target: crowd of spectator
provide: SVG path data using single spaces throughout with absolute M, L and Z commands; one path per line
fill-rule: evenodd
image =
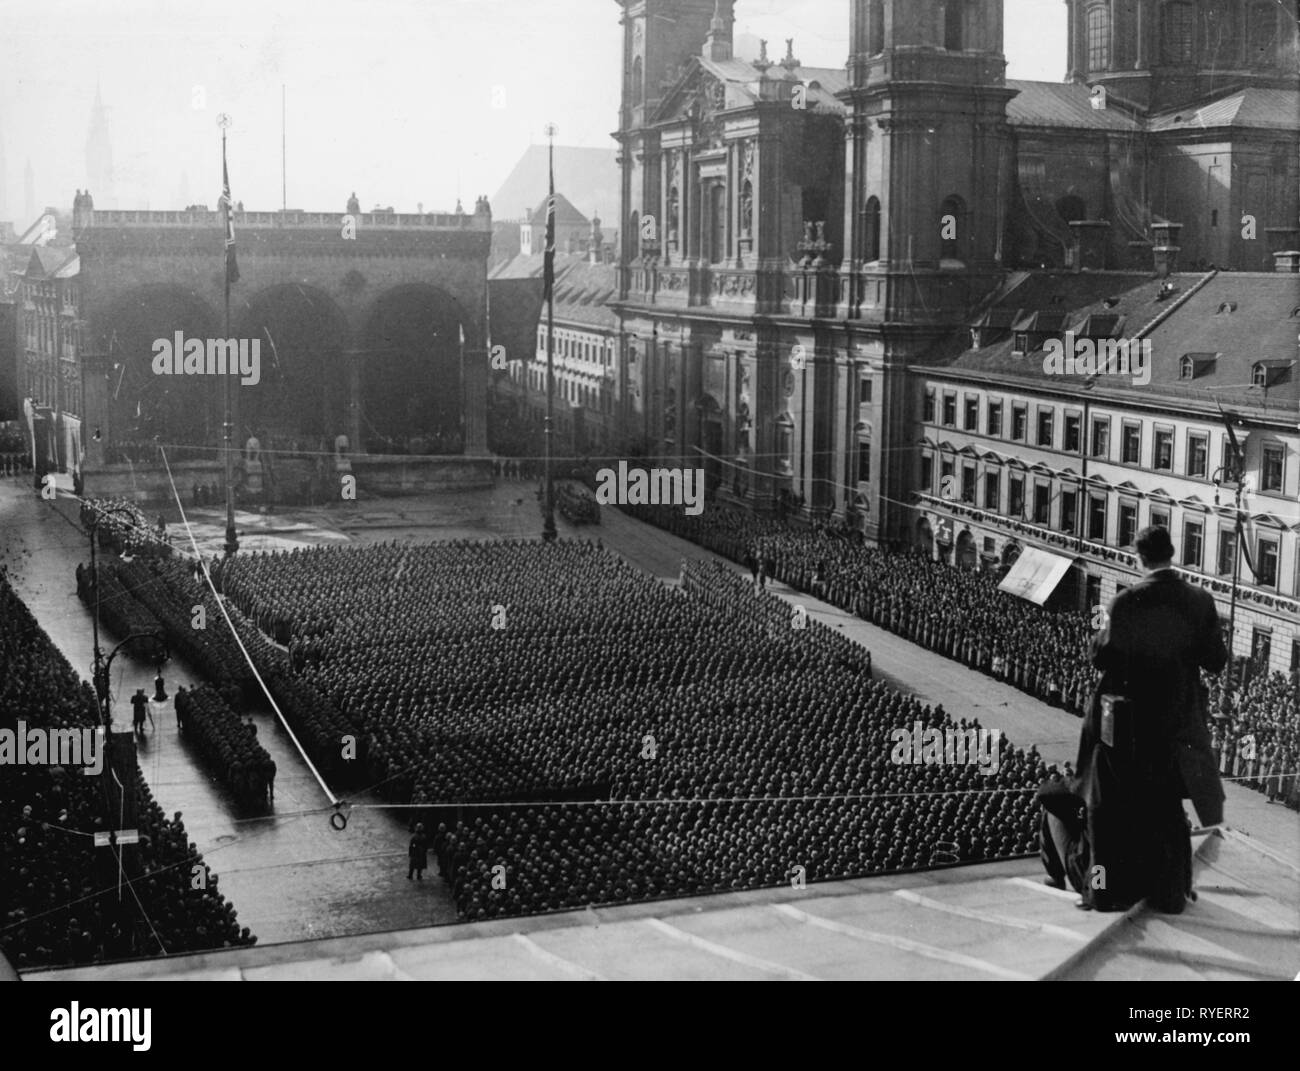
M 1221 776 L 1234 778 L 1266 795 L 1270 802 L 1280 802 L 1293 809 L 1300 810 L 1300 702 L 1300 689 L 1294 676 L 1290 679 L 1279 673 L 1254 675 L 1244 687 L 1235 687 L 1229 696 L 1227 716 L 1216 721 L 1212 728 L 1212 747 L 1218 759 Z M 1221 677 L 1211 681 L 1211 710 L 1222 710 L 1225 680 Z
M 255 938 L 239 927 L 235 910 L 220 892 L 217 876 L 208 871 L 195 845 L 188 840 L 180 812 L 168 819 L 157 805 L 137 767 L 130 785 L 135 797 L 139 844 L 120 848 L 131 892 L 118 899 L 118 861 L 113 848 L 95 848 L 94 833 L 115 829 L 114 816 L 106 816 L 99 778 L 57 766 L 0 764 L 0 944 L 10 962 L 20 969 L 92 962 L 122 956 L 181 952 L 252 944 Z M 15 729 L 17 722 L 52 729 L 91 727 L 98 723 L 94 694 L 76 675 L 0 571 L 0 727 Z
M 249 806 L 271 801 L 276 765 L 257 739 L 257 728 L 234 712 L 219 694 L 207 684 L 189 690 L 179 687 L 175 699 L 175 708 L 179 727 L 186 737 L 195 741 L 202 756 L 217 772 L 220 779 L 243 805 Z
M 795 623 L 786 604 L 713 567 L 688 564 L 679 593 L 586 541 L 462 543 L 307 549 L 241 556 L 224 567 L 223 587 L 251 619 L 289 627 L 292 663 L 300 677 L 357 724 L 368 741 L 367 776 L 390 798 L 427 805 L 433 848 L 463 917 L 472 918 L 783 883 L 797 872 L 808 881 L 1026 854 L 1036 849 L 1032 791 L 1047 773 L 1039 757 L 1002 742 L 1000 768 L 987 776 L 975 765 L 894 765 L 892 730 L 951 726 L 952 719 L 868 676 L 866 651 L 812 621 Z
M 0 477 L 11 477 L 23 475 L 32 471 L 31 457 L 26 453 L 8 453 L 0 452 Z
M 1002 680 L 1043 701 L 1083 715 L 1096 677 L 1088 649 L 1094 630 L 1091 616 L 1077 611 L 1053 611 L 999 591 L 993 575 L 954 568 L 917 552 L 892 550 L 866 543 L 853 533 L 827 525 L 804 525 L 716 507 L 694 517 L 667 506 L 622 506 L 625 511 L 738 562 L 754 561 L 768 577 L 810 593 L 940 654 Z M 1278 673 L 1258 674 L 1235 694 L 1217 729 L 1225 751 L 1237 754 L 1245 737 L 1267 743 L 1269 759 L 1242 760 L 1264 766 L 1245 782 L 1295 806 L 1300 724 L 1296 681 Z M 1212 710 L 1222 711 L 1223 680 L 1207 681 L 1214 691 Z M 1266 782 L 1264 776 L 1275 764 L 1280 770 Z M 1235 756 L 1227 765 L 1237 768 Z
M 195 565 L 186 561 L 135 560 L 128 562 L 118 560 L 100 561 L 101 581 L 123 605 L 137 604 L 131 612 L 153 614 L 165 634 L 170 650 L 194 664 L 226 706 L 240 712 L 265 698 L 258 675 L 315 765 L 342 785 L 356 784 L 362 776 L 367 744 L 350 721 L 308 681 L 294 674 L 293 663 L 301 660 L 300 645 L 290 636 L 288 620 L 236 592 L 221 605 Z M 214 585 L 221 590 L 223 565 L 215 559 L 209 566 Z M 239 636 L 238 644 L 225 621 L 227 615 Z M 87 573 L 79 570 L 79 582 Z M 287 652 L 280 644 L 290 643 Z

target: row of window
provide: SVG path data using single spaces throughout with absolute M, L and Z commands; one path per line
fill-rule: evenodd
M 609 391 L 603 391 L 596 387 L 583 384 L 567 377 L 557 376 L 555 386 L 557 395 L 573 404 L 590 410 L 612 415 L 613 411 L 613 394 Z M 530 388 L 539 393 L 545 393 L 546 386 L 544 369 L 530 368 L 528 373 Z
M 556 330 L 555 351 L 556 356 L 578 359 L 600 364 L 605 367 L 614 367 L 614 345 L 612 340 L 594 340 Z M 546 348 L 547 327 L 539 325 L 538 334 L 538 353 L 544 355 Z
M 1193 62 L 1197 54 L 1197 5 L 1189 0 L 1171 0 L 1162 7 L 1160 25 L 1161 59 L 1163 63 L 1173 65 Z M 1207 58 L 1222 68 L 1238 65 L 1238 15 L 1227 3 L 1202 3 L 1201 44 Z M 1246 65 L 1271 66 L 1276 60 L 1278 16 L 1276 3 L 1271 0 L 1255 0 L 1245 10 Z M 1099 0 L 1086 10 L 1086 49 L 1088 70 L 1094 72 L 1110 70 L 1114 61 L 1112 50 L 1112 18 L 1110 6 L 1105 0 Z
M 28 349 L 50 353 L 54 353 L 56 337 L 56 321 L 53 317 L 25 315 L 27 345 Z M 62 327 L 63 355 L 70 360 L 75 354 L 75 332 L 72 324 L 64 323 Z
M 943 36 L 944 48 L 949 51 L 962 51 L 965 45 L 965 23 L 967 0 L 943 0 L 940 5 L 941 10 L 938 14 L 938 24 Z M 871 0 L 868 15 L 868 28 L 867 50 L 870 55 L 879 55 L 885 49 L 885 8 L 883 0 Z M 972 10 L 972 17 L 977 17 L 977 13 Z
M 1007 495 L 1003 500 L 1003 472 L 986 468 L 981 489 L 975 463 L 963 463 L 959 480 L 953 459 L 943 459 L 940 466 L 939 485 L 956 491 L 955 496 L 970 505 L 1047 528 L 1074 535 L 1096 543 L 1109 543 L 1109 495 L 1104 492 L 1088 492 L 1056 486 L 1051 480 L 1012 475 L 1006 482 Z M 1278 580 L 1279 538 L 1262 534 L 1256 541 L 1255 584 L 1265 587 L 1277 587 Z M 1180 563 L 1190 569 L 1201 570 L 1204 562 L 1206 521 L 1187 518 L 1183 524 Z M 1120 496 L 1115 547 L 1133 548 L 1139 528 L 1139 502 Z M 1218 557 L 1212 565 L 1219 576 L 1232 576 L 1235 567 L 1236 543 L 1235 525 L 1225 521 L 1219 525 Z M 927 455 L 922 457 L 921 488 L 928 493 L 934 494 L 934 457 Z M 1148 523 L 1170 528 L 1170 508 L 1151 504 Z M 1250 569 L 1243 564 L 1242 573 L 1249 583 Z M 1078 513 L 1081 507 L 1086 511 L 1082 519 Z
M 27 396 L 38 401 L 43 405 L 53 407 L 55 403 L 55 378 L 51 375 L 37 373 L 29 371 L 26 384 Z M 83 408 L 80 385 L 65 385 L 58 398 L 59 406 L 62 412 L 80 417 Z
M 1113 417 L 1095 414 L 1091 420 L 1088 456 L 1095 459 L 1135 465 L 1143 465 L 1143 426 L 1140 421 L 1121 418 L 1119 458 L 1112 458 L 1110 439 Z M 1265 442 L 1261 448 L 1258 490 L 1281 493 L 1284 487 L 1286 450 L 1282 443 Z M 1207 479 L 1210 475 L 1209 432 L 1188 430 L 1185 436 L 1182 475 Z M 1175 469 L 1175 429 L 1157 425 L 1153 431 L 1153 445 L 1149 468 L 1153 471 L 1174 473 Z M 1039 405 L 1032 445 L 1047 449 L 1056 449 L 1056 414 L 1052 407 Z M 1065 412 L 1061 450 L 1066 453 L 1082 455 L 1082 414 Z M 1029 403 L 1012 403 L 1010 435 L 1012 441 L 1029 443 Z M 1004 438 L 1003 401 L 990 399 L 986 405 L 984 434 L 993 438 Z M 967 395 L 962 399 L 961 430 L 979 433 L 980 400 L 978 396 Z M 944 392 L 941 425 L 958 429 L 958 400 L 956 392 Z M 935 423 L 935 391 L 927 390 L 923 417 L 926 423 Z M 1225 434 L 1220 455 L 1226 467 L 1230 467 L 1231 447 Z

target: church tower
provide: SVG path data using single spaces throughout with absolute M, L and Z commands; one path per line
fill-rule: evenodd
M 943 346 L 968 320 L 970 313 L 1001 279 L 1005 205 L 1011 188 L 1012 149 L 1005 107 L 1016 91 L 1006 88 L 1002 0 L 854 0 L 851 11 L 848 87 L 838 95 L 846 107 L 845 188 L 846 284 L 841 287 L 841 314 L 859 325 L 848 357 L 863 397 L 873 399 L 857 413 L 857 482 L 868 536 L 882 540 L 906 539 L 910 513 L 905 504 L 916 481 L 914 452 L 885 447 L 910 441 L 916 399 L 911 398 L 907 365 L 944 358 Z
M 643 222 L 647 213 L 653 215 L 660 196 L 657 138 L 645 131 L 667 91 L 684 71 L 690 59 L 708 49 L 719 58 L 730 53 L 735 0 L 618 0 L 623 10 L 621 22 L 624 32 L 624 80 L 618 132 L 622 186 L 623 219 L 618 229 L 620 237 L 620 262 L 625 265 L 657 248 L 659 221 Z
M 113 166 L 112 149 L 109 135 L 106 110 L 97 84 L 95 98 L 85 152 L 85 163 L 88 188 L 98 199 L 101 207 L 111 208 L 116 206 L 113 185 Z
M 1267 0 L 1066 0 L 1069 16 L 1068 80 L 1104 85 L 1111 92 L 1154 113 L 1245 85 L 1295 89 L 1297 80 L 1297 21 L 1295 4 Z

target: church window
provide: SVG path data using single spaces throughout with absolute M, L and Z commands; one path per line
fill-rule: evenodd
M 881 234 L 881 206 L 878 198 L 873 196 L 868 199 L 864 213 L 864 234 L 863 259 L 867 262 L 874 262 L 880 260 Z
M 632 81 L 631 92 L 633 105 L 638 107 L 643 101 L 643 61 L 639 56 L 634 59 L 632 67 Z
M 885 24 L 883 0 L 871 0 L 869 15 L 869 31 L 868 48 L 869 54 L 874 55 L 880 54 L 884 49 Z
M 1087 10 L 1087 36 L 1088 68 L 1090 72 L 1107 71 L 1111 65 L 1111 16 L 1109 8 L 1105 3 L 1095 4 Z
M 960 51 L 964 48 L 963 33 L 964 0 L 948 0 L 944 5 L 944 48 L 949 51 Z
M 966 244 L 966 233 L 968 225 L 965 203 L 960 197 L 954 195 L 946 198 L 940 209 L 941 259 L 951 261 L 963 261 Z

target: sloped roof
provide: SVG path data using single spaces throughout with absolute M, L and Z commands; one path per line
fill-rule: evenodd
M 28 279 L 55 278 L 65 278 L 76 274 L 79 264 L 79 258 L 74 248 L 66 246 L 27 246 L 30 253 L 25 270 Z
M 612 264 L 590 264 L 582 255 L 557 253 L 555 262 L 556 280 L 556 297 L 555 312 L 557 321 L 611 328 L 617 327 L 617 316 L 606 304 L 617 296 L 617 267 Z M 542 278 L 544 270 L 544 254 L 521 254 L 491 270 L 488 282 Z
M 1153 383 L 1180 381 L 1182 356 L 1191 353 L 1215 352 L 1218 360 L 1195 379 L 1197 388 L 1233 388 L 1249 384 L 1254 363 L 1262 361 L 1290 361 L 1296 358 L 1296 338 L 1300 331 L 1300 319 L 1291 315 L 1300 302 L 1300 275 L 1277 273 L 1220 273 L 1194 294 L 1174 314 L 1151 332 L 1153 351 Z M 1292 375 L 1289 382 L 1270 388 L 1270 398 L 1292 398 L 1300 405 L 1300 375 Z M 1226 302 L 1236 302 L 1238 311 L 1220 313 L 1216 311 Z
M 762 74 L 752 63 L 742 59 L 716 60 L 703 56 L 696 56 L 661 102 L 655 117 L 655 122 L 670 122 L 681 114 L 682 99 L 688 87 L 699 80 L 701 71 L 720 81 L 726 88 L 725 109 L 746 108 L 759 100 L 759 84 Z M 767 71 L 768 81 L 789 81 L 803 83 L 807 88 L 805 111 L 823 114 L 844 114 L 846 108 L 835 95 L 849 86 L 844 69 L 797 66 L 788 70 L 779 64 L 773 64 Z
M 617 220 L 620 210 L 620 182 L 616 148 L 585 148 L 556 145 L 554 150 L 556 187 L 565 191 L 567 198 L 584 212 L 598 214 L 602 219 Z M 526 150 L 491 200 L 495 220 L 523 220 L 531 207 L 544 200 L 548 191 L 548 151 L 546 145 L 533 145 Z
M 557 225 L 577 225 L 588 226 L 590 222 L 589 218 L 582 214 L 569 200 L 565 195 L 557 190 L 555 216 Z M 534 223 L 546 223 L 548 195 L 542 198 L 540 202 L 527 217 L 528 221 Z
M 1150 342 L 1150 383 L 1136 384 L 1122 376 L 1103 376 L 1097 386 L 1103 390 L 1177 399 L 1199 407 L 1214 408 L 1220 403 L 1237 408 L 1266 407 L 1269 412 L 1289 409 L 1300 416 L 1300 375 L 1294 373 L 1265 391 L 1248 386 L 1256 362 L 1289 362 L 1295 358 L 1295 339 L 1300 330 L 1300 317 L 1293 315 L 1300 303 L 1300 275 L 1277 273 L 1219 273 L 1215 275 L 1180 274 L 1165 280 L 1137 273 L 1111 272 L 1086 273 L 1034 272 L 999 297 L 993 307 L 1020 308 L 1024 316 L 1036 309 L 1062 309 L 1069 329 L 1077 333 L 1091 315 L 1124 316 L 1123 337 L 1142 337 Z M 1012 339 L 1003 339 L 980 349 L 967 349 L 948 366 L 952 371 L 1031 379 L 1069 389 L 1084 384 L 1086 375 L 1052 375 L 1043 370 L 1043 352 L 1015 356 Z M 1183 356 L 1214 354 L 1218 358 L 1192 381 L 1180 378 Z M 1167 280 L 1177 288 L 1172 296 L 1159 300 L 1160 290 Z M 1224 304 L 1236 302 L 1237 312 L 1218 312 Z
M 1006 86 L 1019 92 L 1007 105 L 1008 122 L 1014 126 L 1069 127 L 1102 131 L 1138 131 L 1141 124 L 1113 105 L 1103 110 L 1095 110 L 1092 106 L 1091 91 L 1087 85 L 1072 83 L 1056 83 L 1007 79 Z
M 1250 87 L 1207 102 L 1199 106 L 1186 106 L 1151 117 L 1148 128 L 1153 132 L 1224 128 L 1254 128 L 1294 130 L 1300 126 L 1300 91 Z

